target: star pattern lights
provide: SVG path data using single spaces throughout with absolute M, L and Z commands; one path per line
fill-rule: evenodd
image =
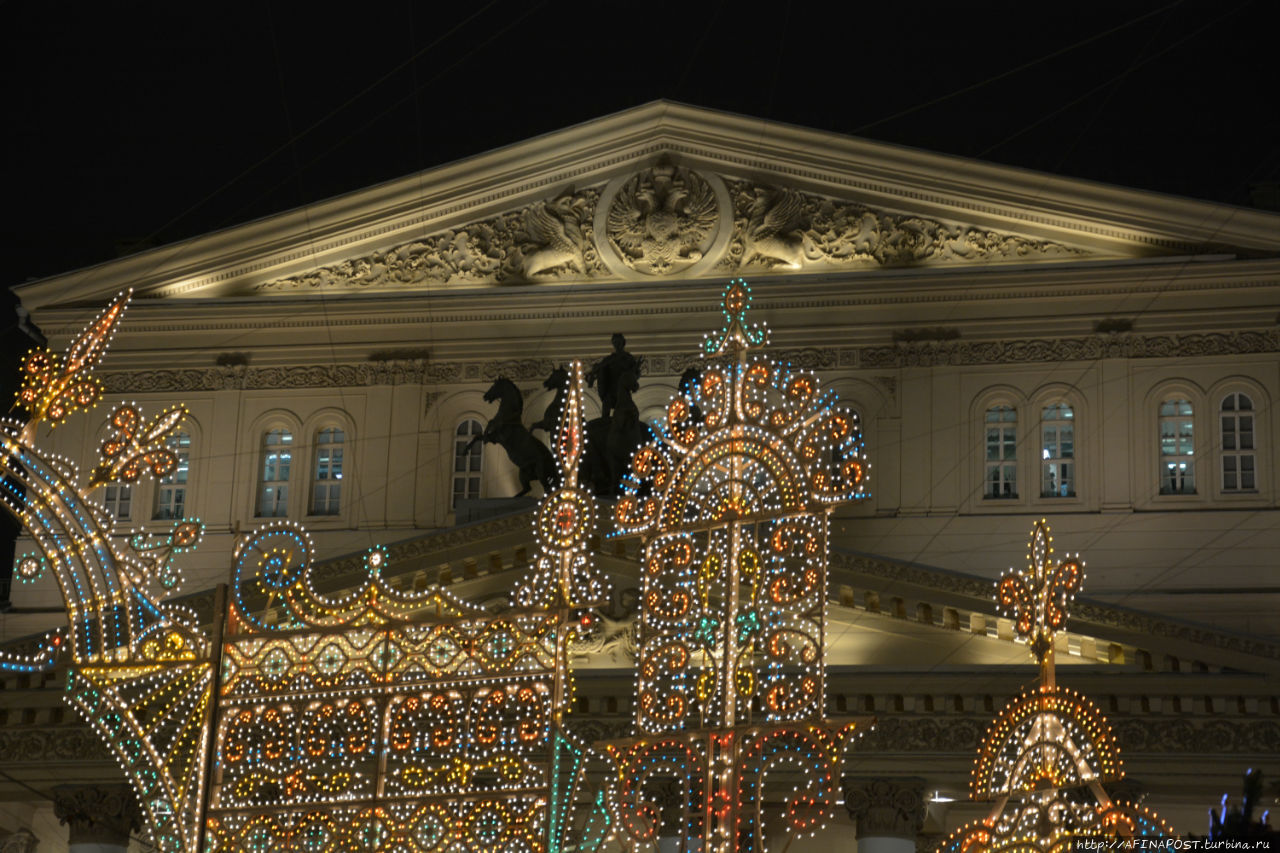
M 842 747 L 853 726 L 829 726 L 824 720 L 828 513 L 837 503 L 864 497 L 868 471 L 856 419 L 815 376 L 750 351 L 767 342 L 767 329 L 746 322 L 752 296 L 746 282 L 736 278 L 723 291 L 724 328 L 704 340 L 705 367 L 695 388 L 671 400 L 655 439 L 636 451 L 624 494 L 615 507 L 616 530 L 644 537 L 636 697 L 636 740 L 609 746 L 619 774 L 611 793 L 618 839 L 629 849 L 645 849 L 658 836 L 672 836 L 712 853 L 760 849 L 767 820 L 780 820 L 787 835 L 808 835 L 821 828 L 833 808 Z M 740 807 L 742 803 L 760 803 L 768 772 L 781 767 L 801 778 L 781 814 L 766 816 L 764 809 Z M 685 812 L 664 817 L 654 801 L 653 780 L 676 777 Z
M 1034 524 L 1028 550 L 1028 568 L 1022 573 L 1006 572 L 997 584 L 997 603 L 1001 613 L 1014 619 L 1018 635 L 1026 640 L 1040 665 L 1039 683 L 1003 707 L 984 738 L 973 771 L 971 799 L 994 803 L 989 817 L 956 830 L 939 848 L 939 853 L 975 853 L 979 851 L 1036 851 L 1062 853 L 1073 849 L 1076 836 L 1120 838 L 1162 838 L 1173 832 L 1160 818 L 1138 805 L 1111 801 L 1101 785 L 1123 777 L 1122 761 L 1111 728 L 1098 708 L 1083 695 L 1055 683 L 1053 638 L 1066 624 L 1068 605 L 1083 582 L 1083 562 L 1074 556 L 1053 564 L 1052 536 L 1044 518 Z

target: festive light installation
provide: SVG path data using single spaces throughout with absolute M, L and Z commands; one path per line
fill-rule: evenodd
M 208 812 L 208 850 L 278 850 L 497 851 L 505 853 L 560 850 L 586 749 L 560 726 L 571 696 L 568 644 L 592 624 L 589 609 L 608 600 L 608 585 L 592 568 L 586 543 L 594 528 L 595 500 L 577 484 L 577 465 L 585 438 L 582 367 L 575 362 L 555 442 L 563 485 L 543 499 L 534 524 L 541 550 L 514 597 L 516 608 L 497 617 L 434 587 L 421 592 L 400 592 L 383 579 L 388 552 L 376 546 L 365 555 L 367 579 L 361 587 L 336 599 L 316 591 L 311 576 L 312 545 L 303 528 L 287 521 L 268 525 L 243 542 L 238 549 L 219 701 L 215 755 L 216 781 Z
M 1013 618 L 1016 631 L 1027 642 L 1041 669 L 1036 687 L 1014 699 L 1000 712 L 980 746 L 972 780 L 972 800 L 994 803 L 990 816 L 959 829 L 938 848 L 940 853 L 970 853 L 974 851 L 1031 851 L 1057 853 L 1073 849 L 1072 839 L 1078 836 L 1121 838 L 1170 836 L 1173 832 L 1160 818 L 1138 805 L 1110 800 L 1102 784 L 1124 777 L 1119 752 L 1109 726 L 1099 709 L 1083 695 L 1055 684 L 1053 636 L 1066 625 L 1068 605 L 1083 582 L 1083 561 L 1071 555 L 1054 564 L 1052 541 L 1047 523 L 1042 519 L 1034 524 L 1024 573 L 1006 572 L 997 584 L 996 600 L 1000 614 Z
M 0 669 L 27 670 L 51 665 L 59 649 L 68 648 L 72 663 L 67 680 L 67 698 L 105 739 L 136 791 L 155 844 L 162 851 L 194 851 L 198 845 L 197 812 L 202 799 L 212 681 L 211 646 L 181 609 L 163 604 L 149 589 L 154 582 L 169 591 L 178 583 L 171 557 L 198 545 L 202 528 L 198 521 L 182 520 L 164 537 L 135 534 L 122 544 L 115 539 L 114 520 L 89 497 L 95 486 L 118 480 L 135 481 L 143 475 L 163 476 L 173 469 L 162 443 L 180 424 L 186 412 L 177 407 L 148 422 L 135 405 L 118 407 L 112 418 L 116 430 L 101 449 L 102 462 L 81 489 L 75 464 L 40 450 L 33 445 L 38 424 L 56 427 L 72 412 L 94 406 L 101 396 L 101 383 L 92 375 L 105 353 L 132 294 L 123 291 L 72 343 L 63 357 L 41 348 L 25 356 L 17 402 L 30 415 L 27 421 L 0 420 L 0 500 L 23 523 L 40 552 L 20 557 L 15 571 L 22 580 L 34 580 L 48 568 L 55 576 L 68 610 L 69 627 L 47 634 L 37 652 L 23 661 L 0 659 Z
M 677 836 L 681 850 L 764 851 L 766 842 L 766 776 L 774 770 L 797 781 L 779 811 L 785 832 L 808 836 L 823 825 L 835 803 L 842 747 L 855 724 L 831 725 L 825 721 L 825 624 L 828 513 L 839 502 L 865 497 L 867 468 L 856 418 L 814 376 L 750 351 L 767 343 L 767 328 L 746 323 L 752 297 L 746 282 L 736 278 L 723 295 L 724 327 L 704 341 L 705 367 L 694 391 L 672 398 L 656 438 L 635 452 L 626 493 L 614 508 L 617 532 L 644 537 L 635 738 L 606 745 L 619 771 L 610 793 L 619 839 L 627 848 L 647 848 L 660 836 Z M 679 813 L 662 814 L 654 790 L 675 780 Z

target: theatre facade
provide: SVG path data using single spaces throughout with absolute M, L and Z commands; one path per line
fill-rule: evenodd
M 722 301 L 731 281 L 749 281 L 752 318 L 771 327 L 770 358 L 813 375 L 857 417 L 866 464 L 864 498 L 832 506 L 826 538 L 825 714 L 865 721 L 842 758 L 840 814 L 816 838 L 796 841 L 790 850 L 928 850 L 991 806 L 966 802 L 976 753 L 997 711 L 1041 677 L 1015 619 L 997 612 L 996 583 L 1004 569 L 1025 567 L 1032 525 L 1047 518 L 1058 551 L 1079 553 L 1087 572 L 1064 629 L 1054 640 L 1057 682 L 1089 698 L 1109 721 L 1125 770 L 1106 792 L 1154 811 L 1179 833 L 1204 831 L 1204 812 L 1252 766 L 1280 773 L 1279 425 L 1270 408 L 1280 392 L 1280 215 L 1078 181 L 660 101 L 263 220 L 14 288 L 57 352 L 126 289 L 133 297 L 100 367 L 105 407 L 34 436 L 48 450 L 93 470 L 111 405 L 131 400 L 152 414 L 181 401 L 190 414 L 167 440 L 180 464 L 161 479 L 106 483 L 94 496 L 121 535 L 132 529 L 161 534 L 186 517 L 204 523 L 201 546 L 182 560 L 181 600 L 208 631 L 223 630 L 242 544 L 265 525 L 299 522 L 314 542 L 316 582 L 328 592 L 361 588 L 373 546 L 385 546 L 380 575 L 395 589 L 442 595 L 500 616 L 540 552 L 534 524 L 542 485 L 517 498 L 529 474 L 483 434 L 504 407 L 500 379 L 519 390 L 522 423 L 549 444 L 556 424 L 545 420 L 569 365 L 629 353 L 640 372 L 628 394 L 643 422 L 668 422 L 669 402 L 732 319 Z M 17 849 L 63 850 L 69 832 L 110 833 L 85 815 L 120 801 L 118 827 L 131 823 L 122 773 L 106 746 L 66 704 L 67 668 L 5 673 L 0 699 L 0 825 Z M 588 633 L 568 647 L 576 685 L 567 713 L 583 743 L 620 742 L 636 731 L 645 534 L 618 521 L 614 498 L 602 496 L 588 551 L 611 588 Z M 63 594 L 49 572 L 15 588 L 0 630 L 10 650 L 60 623 Z M 582 397 L 587 421 L 619 404 L 603 380 Z

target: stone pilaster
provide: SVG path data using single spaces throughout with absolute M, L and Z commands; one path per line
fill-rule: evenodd
M 141 814 L 131 788 L 127 784 L 115 785 L 67 785 L 54 787 L 54 812 L 60 822 L 69 825 L 69 848 L 71 853 L 86 852 L 103 853 L 118 850 L 122 853 L 127 849 L 130 835 L 142 826 Z
M 846 806 L 856 825 L 859 853 L 914 853 L 917 835 L 923 826 L 926 810 L 923 779 L 914 777 L 882 778 L 862 778 L 846 777 L 843 781 Z

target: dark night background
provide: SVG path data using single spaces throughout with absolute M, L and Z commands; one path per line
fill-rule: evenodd
M 0 232 L 5 286 L 84 266 L 306 204 L 662 97 L 753 116 L 1061 174 L 1234 204 L 1275 207 L 1280 158 L 1276 29 L 1259 0 L 1084 3 L 794 3 L 690 2 L 604 3 L 510 2 L 351 4 L 218 3 L 10 3 L 0 3 L 6 106 L 7 224 Z M 7 305 L 0 305 L 6 351 L 26 350 Z M 14 355 L 1 367 L 8 385 Z M 0 573 L 12 561 L 0 552 Z

